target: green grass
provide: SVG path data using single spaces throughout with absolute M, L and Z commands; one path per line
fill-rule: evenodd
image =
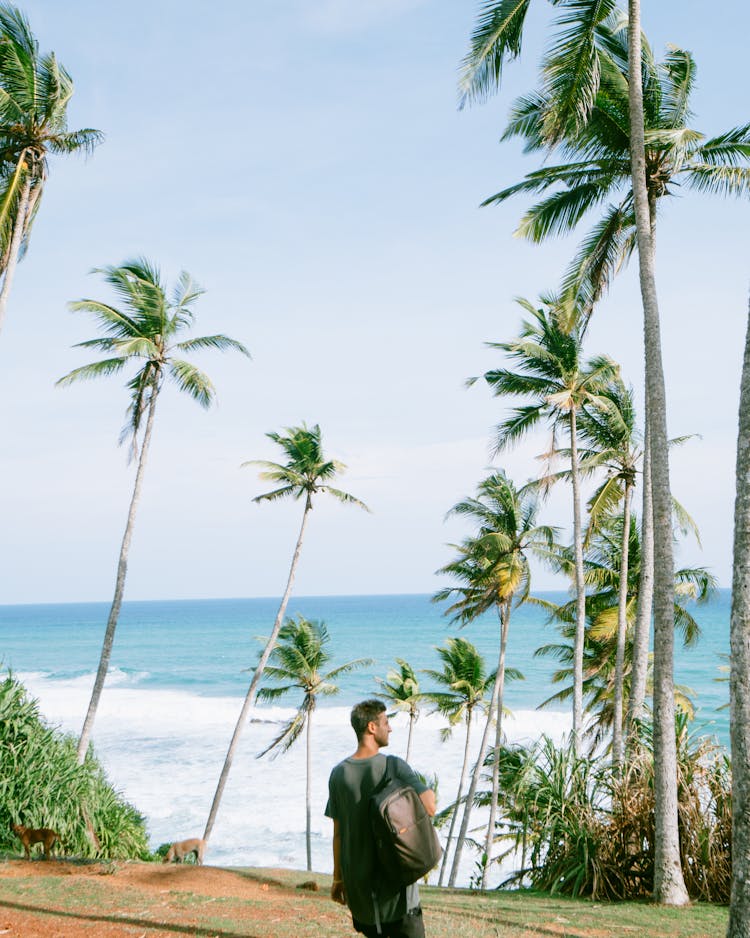
M 108 867 L 81 866 L 80 875 L 47 873 L 40 861 L 34 863 L 34 874 L 6 877 L 0 861 L 0 910 L 39 914 L 50 921 L 78 922 L 83 935 L 99 923 L 131 925 L 148 938 L 188 935 L 220 938 L 350 938 L 352 933 L 347 911 L 329 899 L 330 876 L 278 870 L 236 869 L 231 872 L 265 886 L 261 897 L 218 896 L 175 890 L 145 889 L 121 879 L 125 872 L 107 875 Z M 684 909 L 661 908 L 646 902 L 605 903 L 563 898 L 526 892 L 495 892 L 479 894 L 464 890 L 441 890 L 427 887 L 421 890 L 428 938 L 532 938 L 537 935 L 556 938 L 720 938 L 726 930 L 727 908 L 699 903 Z M 298 889 L 298 885 L 313 878 L 320 886 L 319 893 Z

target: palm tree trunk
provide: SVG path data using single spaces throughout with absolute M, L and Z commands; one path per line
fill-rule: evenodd
M 493 764 L 490 810 L 485 841 L 485 850 L 486 862 L 482 868 L 481 889 L 485 888 L 487 871 L 491 861 L 499 794 L 499 773 L 500 749 L 502 738 L 502 722 L 504 699 L 504 684 L 506 651 L 511 608 L 510 603 L 506 603 L 505 608 L 501 614 L 501 643 L 498 667 L 500 678 L 497 705 L 495 744 Z
M 643 466 L 643 485 L 641 531 L 641 561 L 636 619 L 634 634 L 633 654 L 630 695 L 627 719 L 629 734 L 632 737 L 636 730 L 637 722 L 643 718 L 645 701 L 652 611 L 654 566 L 653 557 L 653 519 L 650 448 L 648 429 L 648 418 L 646 418 L 646 427 Z
M 122 602 L 127 571 L 127 563 L 136 513 L 140 498 L 143 478 L 153 428 L 156 401 L 158 396 L 158 385 L 154 383 L 149 404 L 148 415 L 126 525 L 119 556 L 114 595 L 108 618 L 97 672 L 88 708 L 77 747 L 77 758 L 79 765 L 84 762 L 100 699 L 107 674 Z
M 409 726 L 407 742 L 407 747 L 405 759 L 407 763 L 410 761 L 410 754 L 411 750 L 412 740 L 415 718 L 414 712 L 410 708 L 409 717 Z
M 480 775 L 483 768 L 488 746 L 490 731 L 500 693 L 503 676 L 498 668 L 493 686 L 492 694 L 478 754 L 466 800 L 449 879 L 449 887 L 454 887 L 461 856 L 468 830 L 468 826 Z
M 440 871 L 438 883 L 438 886 L 442 886 L 444 877 L 447 867 L 448 857 L 456 822 L 459 812 L 460 804 L 467 773 L 469 753 L 471 724 L 472 720 L 472 708 L 467 709 L 466 724 L 466 734 L 463 761 L 455 802 L 455 807 L 452 816 Z
M 311 844 L 311 780 L 312 776 L 311 747 L 311 734 L 312 712 L 309 712 L 307 717 L 306 736 L 306 845 L 307 871 L 312 871 Z
M 31 188 L 31 173 L 27 171 L 16 214 L 4 274 L 3 284 L 0 290 L 0 331 L 3 326 L 7 308 L 7 304 L 17 265 L 26 224 L 28 214 Z
M 301 525 L 289 572 L 286 588 L 281 601 L 272 631 L 254 673 L 235 727 L 213 799 L 203 836 L 204 841 L 209 841 L 228 776 L 249 711 L 255 704 L 258 686 L 269 657 L 276 642 L 291 593 L 308 517 L 312 504 L 308 493 Z
M 646 396 L 651 448 L 651 474 L 653 490 L 654 534 L 654 711 L 655 830 L 654 898 L 663 904 L 685 905 L 688 899 L 681 868 L 678 824 L 673 659 L 674 633 L 672 519 L 669 471 L 665 384 L 662 363 L 659 316 L 655 276 L 655 257 L 651 223 L 652 216 L 646 182 L 644 120 L 641 71 L 640 0 L 629 0 L 629 87 L 631 164 L 638 246 L 640 283 L 644 314 Z
M 730 639 L 731 652 L 730 687 L 730 724 L 732 771 L 733 780 L 732 791 L 733 824 L 732 829 L 732 880 L 730 910 L 727 938 L 747 938 L 750 934 L 750 307 L 741 385 L 736 470 L 736 492 L 734 538 L 734 559 Z
M 623 761 L 623 710 L 624 688 L 624 664 L 627 627 L 628 579 L 629 555 L 630 509 L 632 486 L 627 481 L 625 485 L 623 512 L 623 530 L 621 548 L 620 577 L 618 601 L 618 622 L 615 667 L 613 717 L 613 765 L 620 767 Z
M 576 412 L 573 406 L 570 413 L 571 476 L 573 499 L 573 510 L 576 605 L 576 627 L 574 645 L 573 733 L 575 753 L 579 752 L 582 733 L 583 713 L 583 664 L 586 622 L 586 604 L 583 559 L 583 545 L 580 500 L 580 485 L 578 460 Z

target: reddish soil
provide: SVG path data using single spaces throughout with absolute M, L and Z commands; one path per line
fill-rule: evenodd
M 279 880 L 271 870 L 268 877 L 204 866 L 132 863 L 76 864 L 63 861 L 0 861 L 0 938 L 180 938 L 189 935 L 205 938 L 301 938 L 308 935 L 352 936 L 351 924 L 345 910 L 329 901 L 328 878 L 278 871 Z

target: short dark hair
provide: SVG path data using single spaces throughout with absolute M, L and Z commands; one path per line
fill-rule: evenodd
M 361 740 L 366 730 L 369 723 L 377 720 L 380 714 L 386 711 L 386 706 L 381 700 L 375 699 L 367 699 L 354 706 L 351 712 L 350 721 L 358 740 Z

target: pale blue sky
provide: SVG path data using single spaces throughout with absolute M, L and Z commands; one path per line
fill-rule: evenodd
M 133 474 L 116 442 L 127 400 L 120 378 L 60 391 L 52 383 L 87 357 L 71 345 L 95 334 L 90 320 L 66 311 L 67 301 L 104 292 L 87 270 L 144 253 L 172 280 L 183 267 L 208 289 L 197 307 L 199 333 L 223 331 L 247 344 L 255 360 L 207 354 L 199 360 L 217 384 L 219 406 L 206 413 L 168 388 L 162 398 L 131 556 L 126 599 L 274 595 L 282 589 L 301 506 L 254 506 L 250 499 L 263 488 L 242 460 L 276 455 L 263 433 L 303 421 L 320 422 L 328 452 L 349 464 L 341 485 L 369 503 L 374 514 L 322 504 L 312 518 L 297 581 L 297 593 L 422 592 L 438 587 L 433 571 L 451 557 L 444 543 L 461 537 L 462 526 L 442 521 L 447 508 L 474 489 L 488 463 L 489 431 L 502 412 L 483 385 L 465 391 L 464 380 L 498 362 L 481 343 L 512 337 L 521 319 L 512 298 L 554 288 L 575 241 L 534 247 L 511 237 L 523 203 L 479 210 L 479 202 L 532 167 L 516 145 L 497 143 L 510 101 L 532 85 L 547 7 L 539 2 L 522 65 L 509 68 L 503 92 L 485 106 L 456 111 L 456 74 L 478 5 L 447 0 L 253 0 L 249 2 L 30 0 L 22 5 L 44 50 L 53 49 L 76 80 L 69 125 L 99 127 L 108 138 L 90 160 L 54 161 L 28 255 L 19 268 L 0 345 L 2 445 L 0 603 L 109 599 Z M 736 408 L 748 289 L 748 206 L 687 194 L 666 206 L 660 223 L 658 269 L 672 434 L 702 434 L 673 456 L 674 490 L 702 526 L 704 551 L 686 545 L 679 558 L 708 565 L 729 584 Z M 659 51 L 667 40 L 692 49 L 699 67 L 694 126 L 711 134 L 748 120 L 746 50 L 750 12 L 743 2 L 726 3 L 721 28 L 706 29 L 704 4 L 643 1 L 644 26 Z M 597 312 L 587 348 L 615 355 L 641 398 L 641 322 L 634 264 Z M 533 474 L 544 440 L 537 436 L 501 462 L 520 483 Z M 566 524 L 569 496 L 561 489 L 550 502 L 547 521 Z M 558 582 L 540 571 L 537 589 Z

